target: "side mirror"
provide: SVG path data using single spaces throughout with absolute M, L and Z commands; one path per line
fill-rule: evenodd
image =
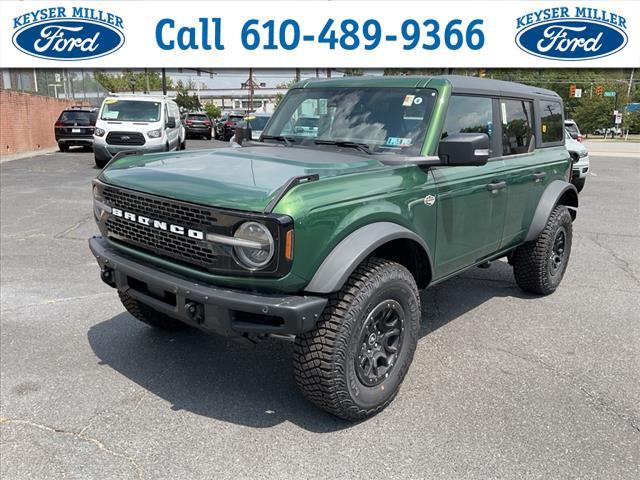
M 234 141 L 241 146 L 244 141 L 252 141 L 252 131 L 249 122 L 244 121 L 242 122 L 238 122 L 235 132 L 234 137 L 235 135 Z
M 440 141 L 438 151 L 439 156 L 443 165 L 454 166 L 481 166 L 486 164 L 488 160 L 490 143 L 488 135 L 483 133 L 459 133 L 448 136 Z
M 171 116 L 170 115 L 167 119 L 167 123 L 166 124 L 167 128 L 176 128 L 176 121 L 175 117 Z

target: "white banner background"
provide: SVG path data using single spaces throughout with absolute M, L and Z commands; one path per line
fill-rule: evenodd
M 607 68 L 640 66 L 640 4 L 637 0 L 584 2 L 540 1 L 353 1 L 170 1 L 111 1 L 81 2 L 2 1 L 0 7 L 0 66 L 5 68 L 18 67 L 116 68 L 171 67 L 231 68 L 236 67 L 276 68 L 289 67 L 361 67 L 365 68 L 402 67 L 422 68 L 427 67 L 514 67 L 525 68 L 590 67 Z M 628 44 L 618 52 L 598 59 L 574 61 L 563 61 L 540 58 L 521 50 L 515 42 L 517 18 L 536 10 L 565 6 L 572 11 L 578 6 L 605 10 L 625 17 Z M 14 28 L 14 18 L 39 8 L 64 7 L 70 12 L 74 5 L 104 10 L 122 17 L 125 43 L 119 50 L 100 58 L 76 61 L 47 60 L 26 54 L 15 47 L 12 39 L 18 28 Z M 241 44 L 241 31 L 245 22 L 253 17 L 261 23 L 273 19 L 278 26 L 284 19 L 295 19 L 300 27 L 301 35 L 312 34 L 317 38 L 329 17 L 335 20 L 334 28 L 339 29 L 340 21 L 350 18 L 357 20 L 361 26 L 368 19 L 376 19 L 382 26 L 383 35 L 396 34 L 401 41 L 383 42 L 376 48 L 367 52 L 361 45 L 357 50 L 347 51 L 339 47 L 330 51 L 328 44 L 302 41 L 294 50 L 247 50 Z M 411 50 L 402 50 L 401 25 L 404 20 L 413 19 L 420 23 L 429 18 L 439 21 L 441 34 L 448 22 L 456 18 L 463 21 L 462 32 L 472 19 L 482 19 L 485 44 L 480 50 L 474 51 L 465 46 L 456 51 L 445 48 L 444 43 L 436 50 L 426 51 L 419 46 Z M 176 23 L 175 31 L 181 26 L 198 26 L 199 17 L 221 18 L 221 36 L 224 50 L 161 50 L 156 41 L 156 26 L 162 18 L 172 18 Z M 267 36 L 266 31 L 258 26 L 263 44 Z

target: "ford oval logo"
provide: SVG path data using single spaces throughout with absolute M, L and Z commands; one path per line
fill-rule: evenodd
M 625 32 L 617 26 L 587 19 L 565 19 L 538 23 L 522 29 L 516 36 L 516 42 L 519 47 L 529 53 L 544 58 L 556 60 L 580 60 L 600 58 L 614 53 L 622 49 L 626 45 L 628 40 Z
M 118 50 L 124 43 L 125 39 L 124 34 L 114 27 L 104 23 L 96 21 L 75 19 L 65 19 L 63 20 L 51 20 L 25 26 L 13 34 L 13 42 L 16 47 L 23 52 L 36 57 L 55 60 L 84 60 L 103 56 Z

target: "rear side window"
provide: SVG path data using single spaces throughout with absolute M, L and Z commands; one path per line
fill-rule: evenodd
M 503 156 L 506 156 L 527 153 L 532 149 L 534 142 L 534 138 L 532 124 L 532 105 L 530 101 L 518 100 L 500 100 L 501 111 Z
M 187 118 L 195 120 L 203 121 L 208 120 L 208 117 L 206 115 L 202 114 L 189 114 L 187 117 Z
M 561 142 L 563 139 L 563 132 L 564 128 L 562 114 L 562 106 L 560 102 L 546 101 L 540 101 L 541 134 L 542 143 L 548 143 Z

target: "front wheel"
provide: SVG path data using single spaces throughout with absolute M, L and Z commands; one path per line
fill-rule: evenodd
M 418 338 L 421 314 L 419 296 L 414 278 L 406 268 L 396 263 L 382 259 L 370 258 L 361 264 L 346 282 L 341 291 L 332 296 L 315 329 L 296 337 L 294 351 L 294 368 L 297 385 L 307 399 L 330 413 L 347 420 L 359 420 L 377 414 L 390 404 L 396 395 L 412 361 Z
M 515 279 L 519 287 L 528 292 L 544 295 L 552 294 L 559 285 L 567 267 L 571 251 L 572 241 L 572 219 L 567 207 L 559 204 L 552 212 L 543 230 L 535 241 L 529 242 L 519 247 L 514 251 L 512 259 Z

